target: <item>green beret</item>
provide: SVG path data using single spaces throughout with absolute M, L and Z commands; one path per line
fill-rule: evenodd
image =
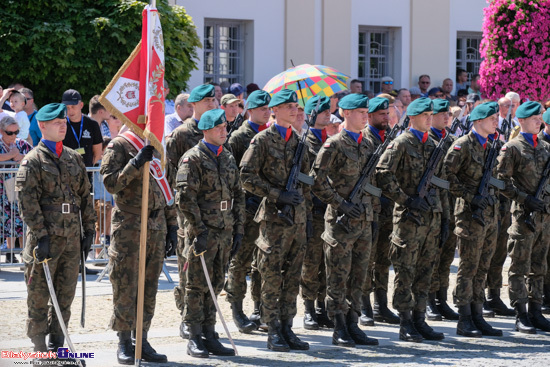
M 207 97 L 214 97 L 215 95 L 215 90 L 214 85 L 208 84 L 204 84 L 197 87 L 196 87 L 192 90 L 188 99 L 188 102 L 198 102 Z
M 443 112 L 449 112 L 450 106 L 450 104 L 448 100 L 438 98 L 438 99 L 433 100 L 433 114 L 435 114 Z
M 494 102 L 485 102 L 475 107 L 471 113 L 470 114 L 470 121 L 475 121 L 479 120 L 484 119 L 495 114 L 499 112 L 499 108 L 498 103 Z
M 369 100 L 369 113 L 373 113 L 380 110 L 385 110 L 389 108 L 389 100 L 386 98 L 380 97 L 376 97 L 374 98 Z
M 271 97 L 269 93 L 265 91 L 261 90 L 256 90 L 249 94 L 247 100 L 248 105 L 248 109 L 253 109 L 257 108 L 262 107 L 269 104 L 271 100 Z
M 543 121 L 547 124 L 550 125 L 550 109 L 547 109 L 545 113 L 544 113 L 542 117 L 543 117 Z
M 211 129 L 220 124 L 226 123 L 225 111 L 221 109 L 214 109 L 206 112 L 202 115 L 198 123 L 198 130 L 207 130 Z
M 408 116 L 416 116 L 421 114 L 425 112 L 429 112 L 433 111 L 433 103 L 431 99 L 424 97 L 415 100 L 410 103 L 406 111 Z
M 268 106 L 271 108 L 282 104 L 289 103 L 296 103 L 298 102 L 298 98 L 296 92 L 292 90 L 288 89 L 284 89 L 274 94 Z
M 325 96 L 316 95 L 308 100 L 306 103 L 304 110 L 305 114 L 310 115 L 314 111 L 317 106 L 318 101 L 320 100 L 318 109 L 318 113 L 324 112 L 325 110 L 329 110 L 331 105 L 330 98 L 329 98 Z
M 53 120 L 57 118 L 66 119 L 66 105 L 62 103 L 51 103 L 44 106 L 37 112 L 36 116 L 36 120 L 39 121 L 44 122 Z
M 542 107 L 540 103 L 533 101 L 527 101 L 519 106 L 516 111 L 516 117 L 519 118 L 525 119 L 535 115 L 538 115 L 542 113 Z
M 338 104 L 339 107 L 345 110 L 349 110 L 361 108 L 369 108 L 369 100 L 366 95 L 357 93 L 352 93 L 354 94 L 349 94 L 341 99 Z

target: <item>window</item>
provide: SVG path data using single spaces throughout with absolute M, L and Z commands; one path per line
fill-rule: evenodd
M 376 29 L 362 29 L 359 33 L 359 40 L 358 44 L 359 50 L 358 54 L 359 58 L 358 67 L 358 79 L 362 81 L 364 90 L 369 90 L 375 93 L 379 93 L 381 89 L 381 78 L 385 76 L 393 76 L 393 32 L 389 29 Z
M 204 37 L 204 83 L 215 82 L 220 84 L 224 90 L 233 83 L 244 83 L 244 22 L 237 21 L 215 20 L 205 20 Z
M 468 80 L 471 80 L 473 75 L 479 73 L 479 70 L 482 59 L 479 51 L 482 38 L 482 33 L 473 33 L 459 32 L 457 39 L 457 47 L 456 64 L 457 68 L 461 68 L 467 71 L 468 75 Z

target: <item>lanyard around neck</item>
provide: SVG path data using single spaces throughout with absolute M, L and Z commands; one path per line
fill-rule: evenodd
M 80 132 L 78 136 L 77 135 L 72 125 L 72 123 L 69 118 L 70 117 L 67 117 L 67 121 L 68 121 L 76 140 L 78 144 L 79 149 L 80 147 L 80 142 L 82 137 L 83 123 L 83 116 L 81 116 L 80 128 Z

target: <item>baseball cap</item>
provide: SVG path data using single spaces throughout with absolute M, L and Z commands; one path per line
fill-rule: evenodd
M 421 92 L 419 88 L 417 87 L 413 87 L 409 88 L 409 93 L 412 95 L 421 95 Z
M 67 89 L 63 94 L 62 99 L 62 103 L 66 105 L 77 105 L 82 99 L 81 94 L 77 91 L 73 89 Z
M 240 99 L 236 98 L 235 95 L 231 94 L 227 94 L 223 95 L 220 101 L 220 104 L 223 106 L 227 105 L 237 101 L 240 101 Z
M 237 96 L 244 93 L 245 91 L 245 89 L 241 84 L 237 83 L 232 83 L 228 90 L 229 93 L 234 95 Z

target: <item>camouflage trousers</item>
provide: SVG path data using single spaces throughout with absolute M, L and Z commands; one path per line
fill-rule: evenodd
M 185 301 L 186 272 L 184 270 L 187 259 L 185 255 L 185 236 L 180 235 L 181 229 L 178 229 L 178 240 L 176 252 L 177 256 L 178 269 L 179 279 L 178 285 L 174 286 L 174 295 L 176 306 L 182 316 L 183 316 Z
M 115 207 L 112 214 L 112 234 L 109 252 L 111 268 L 110 278 L 113 290 L 113 299 L 114 311 L 109 326 L 116 331 L 130 331 L 135 329 L 136 325 L 138 281 L 140 238 L 140 216 L 126 212 L 121 211 Z M 157 225 L 165 221 L 164 214 L 155 219 L 149 219 L 147 235 L 145 279 L 144 292 L 143 325 L 143 331 L 148 331 L 154 314 L 159 277 L 163 267 L 166 236 L 166 227 Z M 162 228 L 157 230 L 152 228 Z M 154 221 L 156 226 L 152 225 Z
M 411 220 L 406 219 L 405 213 L 398 215 L 394 215 L 394 222 L 391 242 L 390 257 L 395 271 L 394 292 L 392 303 L 394 308 L 401 312 L 413 310 L 421 312 L 425 312 L 432 274 L 439 249 L 438 244 L 441 222 L 441 213 L 428 212 L 421 215 L 422 225 L 418 225 Z
M 70 238 L 61 237 L 52 235 L 50 239 L 50 250 L 51 258 L 48 262 L 53 284 L 64 322 L 68 324 L 71 314 L 71 307 L 75 294 L 78 278 L 80 259 L 80 241 L 78 235 Z M 53 334 L 62 335 L 62 331 L 57 318 L 53 305 L 48 305 L 50 295 L 42 264 L 32 263 L 26 257 L 25 276 L 25 282 L 28 294 L 27 298 L 28 316 L 26 324 L 27 336 L 31 338 L 38 335 Z M 27 236 L 27 247 L 31 254 L 38 241 L 30 232 Z M 29 285 L 30 276 L 32 279 Z
M 389 270 L 391 265 L 390 256 L 390 237 L 393 227 L 391 217 L 386 220 L 381 220 L 378 222 L 379 228 L 378 235 L 374 238 L 370 257 L 369 266 L 365 282 L 363 288 L 363 294 L 367 295 L 377 289 L 383 290 L 387 292 L 389 280 Z
M 209 325 L 216 325 L 216 308 L 207 283 L 201 261 L 200 256 L 195 256 L 193 252 L 192 240 L 190 237 L 186 249 L 188 265 L 186 277 L 185 306 L 183 321 L 188 325 L 196 324 Z M 203 255 L 211 282 L 215 293 L 217 297 L 223 288 L 225 277 L 225 268 L 228 262 L 232 243 L 232 230 L 222 230 L 209 228 L 207 239 L 207 250 Z
M 304 257 L 302 268 L 300 286 L 301 284 L 301 297 L 305 300 L 324 302 L 326 294 L 326 275 L 323 242 L 321 235 L 324 230 L 325 221 L 322 215 L 313 217 L 313 236 L 307 244 Z
M 291 226 L 273 222 L 261 221 L 257 242 L 258 250 L 257 264 L 261 275 L 261 320 L 266 323 L 276 319 L 292 319 L 296 314 L 296 300 L 299 289 L 299 281 L 306 241 L 306 232 L 305 223 L 296 223 Z
M 543 285 L 547 270 L 547 259 L 550 242 L 550 214 L 537 213 L 535 221 L 536 227 L 536 232 L 531 232 L 524 222 L 525 216 L 523 211 L 517 210 L 512 215 L 512 224 L 509 230 L 508 252 L 511 258 L 511 263 L 508 274 L 509 286 L 509 293 L 511 305 L 514 306 L 518 303 L 523 304 L 529 301 L 537 303 L 542 303 Z
M 498 234 L 495 252 L 491 261 L 491 262 L 487 277 L 487 287 L 490 289 L 500 289 L 503 285 L 503 268 L 507 255 L 508 231 L 511 224 L 511 216 L 510 212 L 511 206 L 511 201 L 507 199 L 500 201 L 500 226 Z
M 258 258 L 259 250 L 256 246 L 253 253 L 253 260 L 251 266 L 251 270 L 250 274 L 251 284 L 250 283 L 252 301 L 256 302 L 261 302 L 261 276 L 260 272 L 258 268 Z
M 346 232 L 341 225 L 334 222 L 325 222 L 325 231 L 322 236 L 325 242 L 325 259 L 327 278 L 327 287 L 326 306 L 328 315 L 332 317 L 336 314 L 346 314 L 349 308 L 359 314 L 361 313 L 361 299 L 363 287 L 367 274 L 372 244 L 372 222 L 355 220 L 350 233 Z
M 456 227 L 455 232 L 457 236 L 458 250 L 460 259 L 458 268 L 456 286 L 453 294 L 456 306 L 463 306 L 471 303 L 480 304 L 485 301 L 485 289 L 487 274 L 496 246 L 498 230 L 498 213 L 495 207 L 488 207 L 484 212 L 485 226 L 482 226 L 472 219 L 472 212 L 468 209 L 455 216 L 456 220 Z
M 231 259 L 228 270 L 228 276 L 224 288 L 227 294 L 226 299 L 229 303 L 240 302 L 245 298 L 247 287 L 246 276 L 248 272 L 250 272 L 252 263 L 255 256 L 257 247 L 255 243 L 259 233 L 259 224 L 253 221 L 253 215 L 247 212 L 244 230 L 245 233 L 243 239 L 242 244 L 235 256 Z
M 438 251 L 436 259 L 436 266 L 433 272 L 431 282 L 430 293 L 436 292 L 440 289 L 447 289 L 449 286 L 449 278 L 451 265 L 454 259 L 457 245 L 457 236 L 453 233 L 455 226 L 454 221 L 451 221 L 449 227 L 450 236 Z

